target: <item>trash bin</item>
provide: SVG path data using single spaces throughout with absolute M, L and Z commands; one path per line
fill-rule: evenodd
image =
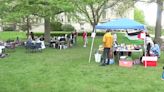
M 100 62 L 101 60 L 101 54 L 97 53 L 95 55 L 95 62 Z

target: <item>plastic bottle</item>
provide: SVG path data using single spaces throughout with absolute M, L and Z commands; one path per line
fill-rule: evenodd
M 163 65 L 163 70 L 161 79 L 164 80 L 164 67 Z

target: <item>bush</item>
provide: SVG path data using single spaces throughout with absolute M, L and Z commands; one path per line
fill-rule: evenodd
M 51 22 L 51 25 L 50 23 L 52 31 L 62 31 L 62 27 L 61 29 L 62 25 L 62 23 L 58 22 Z
M 66 34 L 71 34 L 71 32 L 56 32 L 54 33 L 55 32 L 51 33 L 52 38 L 54 36 L 64 36 Z M 36 32 L 38 33 L 34 33 L 34 35 L 39 37 L 45 34 L 41 32 Z M 97 31 L 96 36 L 102 36 L 106 33 L 104 32 L 98 32 Z M 79 31 L 78 36 L 82 36 L 82 34 L 84 33 L 80 32 Z M 88 37 L 91 36 L 91 32 L 88 32 L 87 35 Z
M 75 30 L 75 28 L 70 24 L 65 24 L 63 25 L 62 26 L 62 30 L 65 31 L 69 31 L 70 32 Z
M 51 33 L 49 34 L 53 37 L 54 36 L 64 36 L 66 34 L 71 34 L 67 32 L 56 32 L 55 33 Z M 34 33 L 34 35 L 39 37 L 45 34 L 41 32 L 36 32 L 38 33 Z
M 14 31 L 16 29 L 13 27 L 9 26 L 5 26 L 4 28 L 3 26 L 3 31 Z

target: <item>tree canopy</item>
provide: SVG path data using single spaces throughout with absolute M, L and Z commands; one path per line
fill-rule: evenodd
M 48 34 L 46 35 L 45 35 L 47 39 L 46 40 L 48 41 L 50 37 L 50 30 L 49 25 L 51 25 L 47 22 L 50 22 L 51 17 L 54 17 L 54 15 L 59 14 L 62 12 L 68 11 L 66 12 L 68 12 L 72 10 L 72 5 L 70 1 L 68 0 L 1 0 L 0 3 L 1 3 L 0 7 L 1 13 L 0 17 L 2 20 L 3 21 L 9 21 L 9 22 L 13 21 L 17 21 L 21 19 L 22 18 L 27 17 L 31 15 L 33 15 L 44 18 L 46 23 L 45 24 L 45 34 Z

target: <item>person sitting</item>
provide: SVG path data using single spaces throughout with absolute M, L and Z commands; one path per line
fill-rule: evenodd
M 4 51 L 5 47 L 1 47 L 0 50 L 0 58 L 3 58 L 9 54 L 5 54 Z
M 160 49 L 159 45 L 155 43 L 153 47 L 151 47 L 151 52 L 152 50 L 153 55 L 160 57 Z
M 33 41 L 31 37 L 30 36 L 27 40 L 27 43 L 32 43 L 32 41 Z
M 66 40 L 64 36 L 62 36 L 59 41 L 66 41 Z
M 44 41 L 44 35 L 43 35 L 39 37 L 40 39 L 40 41 Z

